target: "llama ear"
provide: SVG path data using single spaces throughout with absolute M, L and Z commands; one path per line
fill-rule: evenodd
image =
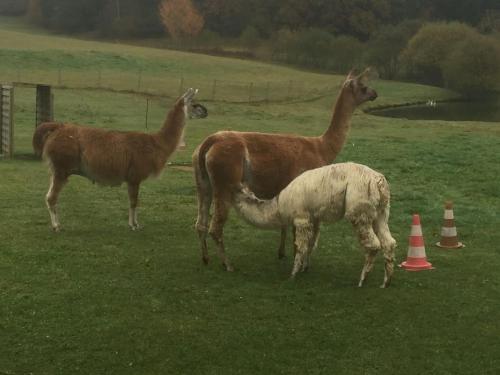
M 184 101 L 184 102 L 188 102 L 192 100 L 195 95 L 197 94 L 198 90 L 198 89 L 189 88 L 181 97 Z
M 366 84 L 368 81 L 373 80 L 378 78 L 378 72 L 374 69 L 370 67 L 367 67 L 357 78 L 358 82 L 360 82 L 364 84 Z
M 355 78 L 356 76 L 356 69 L 354 68 L 352 68 L 349 72 L 347 76 L 345 82 L 346 80 L 346 82 Z

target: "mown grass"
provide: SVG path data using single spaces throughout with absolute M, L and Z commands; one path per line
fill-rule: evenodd
M 211 265 L 202 266 L 194 226 L 196 202 L 192 173 L 170 166 L 160 178 L 145 182 L 141 188 L 140 231 L 128 231 L 126 188 L 102 188 L 74 176 L 59 198 L 63 232 L 52 234 L 43 198 L 48 187 L 47 167 L 31 157 L 30 140 L 34 125 L 34 90 L 19 87 L 16 91 L 16 158 L 0 162 L 0 374 L 222 374 L 304 374 L 497 374 L 500 367 L 497 344 L 500 333 L 499 214 L 500 203 L 498 150 L 500 123 L 417 121 L 376 117 L 356 111 L 348 141 L 337 161 L 353 160 L 384 172 L 392 186 L 391 230 L 399 243 L 398 263 L 405 258 L 411 213 L 421 213 L 428 258 L 437 268 L 432 271 L 411 274 L 397 269 L 393 285 L 387 290 L 378 289 L 384 273 L 380 258 L 364 289 L 355 288 L 364 258 L 350 227 L 345 223 L 324 225 L 310 271 L 290 282 L 291 256 L 281 262 L 276 255 L 279 233 L 257 230 L 232 215 L 225 234 L 228 253 L 237 269 L 234 273 L 224 272 L 210 243 Z M 189 163 L 191 151 L 206 135 L 221 129 L 254 130 L 312 135 L 322 133 L 329 121 L 335 92 L 322 99 L 305 102 L 254 105 L 208 102 L 209 118 L 188 123 L 188 150 L 178 153 L 172 161 Z M 56 119 L 118 129 L 144 129 L 145 99 L 140 96 L 88 90 L 55 90 Z M 443 201 L 453 198 L 459 235 L 467 248 L 455 251 L 438 250 L 433 244 L 439 240 Z M 376 81 L 380 97 L 375 103 L 394 104 L 425 99 L 426 87 Z M 149 130 L 159 128 L 172 99 L 155 99 L 150 107 Z

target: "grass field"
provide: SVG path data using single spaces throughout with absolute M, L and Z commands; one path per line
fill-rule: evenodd
M 195 232 L 196 200 L 192 174 L 184 168 L 169 167 L 161 177 L 142 184 L 139 219 L 144 229 L 134 232 L 127 230 L 127 188 L 102 188 L 74 176 L 59 198 L 63 232 L 51 233 L 48 214 L 43 201 L 48 185 L 47 167 L 31 156 L 31 136 L 34 126 L 34 89 L 20 88 L 16 90 L 16 158 L 0 162 L 0 374 L 292 374 L 499 374 L 498 338 L 500 334 L 500 255 L 499 212 L 500 202 L 498 148 L 500 137 L 500 123 L 413 121 L 372 116 L 359 111 L 354 114 L 349 140 L 337 161 L 351 160 L 371 166 L 386 174 L 392 189 L 391 231 L 399 243 L 397 262 L 404 261 L 412 212 L 421 215 L 428 256 L 436 270 L 412 274 L 396 269 L 393 285 L 385 291 L 378 288 L 384 275 L 380 258 L 364 288 L 355 288 L 364 258 L 350 227 L 345 223 L 324 225 L 310 271 L 294 281 L 287 280 L 292 264 L 291 256 L 279 261 L 275 255 L 280 233 L 257 230 L 232 215 L 225 234 L 228 254 L 236 267 L 236 273 L 224 272 L 211 244 L 212 264 L 202 266 Z M 209 118 L 188 123 L 187 137 L 188 149 L 172 158 L 177 163 L 188 163 L 193 149 L 205 136 L 221 129 L 318 134 L 327 127 L 336 93 L 331 90 L 318 100 L 254 105 L 208 101 Z M 96 90 L 56 89 L 55 94 L 55 118 L 109 128 L 144 130 L 145 102 L 144 96 Z M 0 37 L 1 54 L 26 54 L 33 72 L 44 69 L 44 61 L 34 49 L 54 48 L 72 55 L 77 62 L 88 48 L 149 61 L 154 75 L 154 55 L 174 57 L 179 53 L 68 39 L 38 34 L 8 21 L 0 34 L 16 33 L 17 43 Z M 429 96 L 453 97 L 449 92 L 423 86 L 377 81 L 373 83 L 381 96 L 373 105 L 386 105 L 425 100 Z M 454 199 L 456 221 L 461 241 L 468 247 L 455 251 L 438 250 L 433 244 L 439 240 L 443 202 L 447 199 Z M 248 80 L 247 67 L 255 63 L 184 54 L 181 59 L 190 59 L 211 76 L 218 69 L 241 81 Z M 309 77 L 318 76 L 318 82 L 340 82 L 341 77 L 298 72 L 287 68 L 269 66 L 271 76 L 284 81 L 297 78 L 315 86 Z M 172 98 L 154 99 L 150 107 L 149 130 L 159 128 Z M 181 70 L 186 77 L 198 78 L 195 71 Z

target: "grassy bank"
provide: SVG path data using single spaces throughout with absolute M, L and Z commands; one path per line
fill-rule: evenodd
M 31 157 L 30 141 L 34 125 L 34 89 L 20 88 L 16 90 L 16 158 L 0 162 L 0 374 L 252 374 L 259 373 L 282 374 L 497 374 L 499 366 L 497 344 L 500 333 L 500 276 L 499 223 L 500 194 L 498 190 L 500 123 L 413 121 L 377 117 L 358 111 L 354 115 L 349 139 L 337 161 L 357 161 L 384 172 L 392 186 L 391 230 L 398 241 L 397 261 L 405 260 L 411 213 L 421 213 L 428 258 L 437 269 L 417 274 L 396 270 L 393 286 L 386 290 L 378 289 L 384 275 L 380 258 L 364 288 L 355 288 L 364 258 L 351 229 L 346 223 L 324 225 L 310 271 L 293 282 L 287 279 L 293 263 L 290 256 L 280 262 L 275 254 L 280 234 L 252 228 L 233 215 L 226 227 L 226 247 L 237 272 L 224 273 L 211 243 L 212 264 L 203 267 L 193 226 L 197 210 L 192 172 L 172 166 L 159 178 L 142 184 L 139 219 L 144 229 L 133 233 L 127 229 L 127 188 L 101 188 L 79 177 L 72 177 L 60 198 L 62 233 L 51 233 L 44 198 L 48 185 L 47 167 Z M 177 153 L 172 161 L 189 163 L 192 150 L 206 136 L 220 129 L 253 130 L 311 135 L 321 133 L 329 123 L 335 90 L 316 100 L 254 105 L 207 101 L 209 118 L 188 123 L 186 151 Z M 115 129 L 144 130 L 145 97 L 97 90 L 60 89 L 54 91 L 56 119 Z M 437 93 L 433 88 L 380 81 L 374 83 L 380 97 L 372 105 L 419 101 Z M 443 201 L 453 199 L 459 236 L 468 247 L 457 251 L 438 250 L 433 244 L 439 240 Z M 155 99 L 150 103 L 149 130 L 158 129 L 173 99 Z M 66 48 L 56 37 L 23 34 L 23 38 L 41 38 L 78 59 L 85 49 L 76 50 L 81 40 Z M 238 60 L 220 60 L 234 71 L 234 78 L 247 79 Z M 306 73 L 271 66 L 285 81 Z M 169 51 L 137 51 L 137 59 L 156 53 L 174 56 Z M 135 56 L 135 49 L 121 46 L 120 56 Z M 18 44 L 3 49 L 32 51 L 31 47 Z M 318 80 L 340 82 L 341 77 L 321 75 Z M 200 69 L 210 69 L 219 62 L 205 63 Z M 202 63 L 205 58 L 192 55 L 194 63 Z M 186 70 L 186 78 L 199 74 Z

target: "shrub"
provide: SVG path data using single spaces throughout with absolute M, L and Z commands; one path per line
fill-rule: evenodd
M 431 23 L 424 26 L 410 39 L 406 48 L 401 55 L 401 60 L 409 77 L 414 78 L 422 82 L 433 84 L 442 85 L 443 83 L 442 65 L 445 60 L 455 48 L 457 44 L 468 37 L 477 33 L 473 28 L 464 24 L 456 22 L 450 23 Z
M 247 26 L 240 36 L 240 40 L 243 46 L 251 48 L 255 48 L 261 41 L 260 35 L 258 31 L 255 27 L 251 26 Z
M 443 73 L 445 84 L 449 87 L 458 91 L 469 97 L 474 96 L 480 96 L 486 92 L 495 90 L 500 88 L 500 46 L 497 40 L 479 34 L 475 34 L 470 36 L 465 40 L 457 44 L 456 47 L 446 59 L 443 64 Z

